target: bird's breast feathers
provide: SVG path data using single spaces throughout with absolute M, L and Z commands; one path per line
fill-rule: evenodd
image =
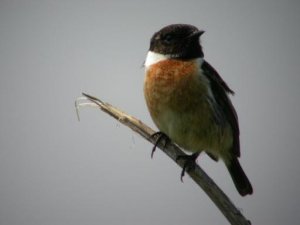
M 199 144 L 201 139 L 195 139 L 194 136 L 203 137 L 204 142 L 212 142 L 215 140 L 208 140 L 213 136 L 217 136 L 216 132 L 218 128 L 215 124 L 214 119 L 214 107 L 215 101 L 208 78 L 202 73 L 201 66 L 203 59 L 199 58 L 191 60 L 183 60 L 171 59 L 164 55 L 152 53 L 148 53 L 145 64 L 146 70 L 146 75 L 144 85 L 144 91 L 146 102 L 152 118 L 158 128 L 176 142 L 180 145 L 188 150 L 192 150 L 193 146 L 202 147 L 207 147 L 211 144 L 207 143 Z
M 165 55 L 149 52 L 145 63 L 146 71 L 144 86 L 144 92 L 150 112 L 165 110 L 162 108 L 169 108 L 177 111 L 196 110 L 192 106 L 193 104 L 198 105 L 203 101 L 207 103 L 207 100 L 214 101 L 214 97 L 211 90 L 210 83 L 206 76 L 202 74 L 201 65 L 203 62 L 203 58 L 198 58 L 191 60 L 184 60 L 171 59 Z

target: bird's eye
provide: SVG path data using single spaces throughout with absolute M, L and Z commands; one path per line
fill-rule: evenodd
M 163 39 L 163 40 L 166 44 L 170 44 L 173 40 L 174 39 L 173 35 L 169 34 L 167 34 Z

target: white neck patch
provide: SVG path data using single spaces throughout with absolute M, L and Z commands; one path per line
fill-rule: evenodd
M 164 55 L 159 53 L 151 52 L 153 51 L 148 51 L 144 65 L 146 68 L 161 61 L 166 60 L 172 58 L 171 55 Z M 197 60 L 200 66 L 201 66 L 204 60 L 204 59 L 199 57 L 199 58 L 194 59 Z
M 170 59 L 170 56 L 168 55 L 164 55 L 159 53 L 151 52 L 153 51 L 148 51 L 144 65 L 146 67 L 148 67 L 161 61 L 168 59 Z

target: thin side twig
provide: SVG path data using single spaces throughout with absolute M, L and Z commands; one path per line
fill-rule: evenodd
M 193 179 L 195 183 L 203 189 L 203 190 L 209 197 L 219 209 L 229 222 L 230 224 L 235 225 L 248 225 L 252 223 L 245 218 L 237 208 L 225 194 L 205 172 L 197 165 L 196 165 L 194 170 L 189 171 L 185 172 Z M 155 144 L 156 138 L 151 135 L 156 132 L 141 121 L 132 116 L 129 115 L 116 108 L 108 103 L 105 103 L 99 99 L 88 94 L 82 93 L 83 97 L 78 98 L 75 104 L 77 112 L 78 118 L 79 120 L 78 108 L 87 105 L 91 106 L 95 106 L 99 107 L 102 111 L 108 114 L 114 118 L 140 135 L 151 143 Z M 157 146 L 165 153 L 178 165 L 182 168 L 184 164 L 184 160 L 176 160 L 178 156 L 186 155 L 177 145 L 172 143 L 168 143 L 165 147 L 165 143 L 159 142 Z M 89 100 L 87 102 L 83 100 Z

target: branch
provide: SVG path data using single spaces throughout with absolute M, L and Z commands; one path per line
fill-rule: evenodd
M 197 185 L 201 187 L 232 225 L 248 225 L 252 223 L 244 217 L 241 213 L 234 205 L 231 201 L 224 193 L 206 173 L 197 165 L 196 165 L 194 170 L 186 171 L 194 181 Z M 99 107 L 103 111 L 134 131 L 150 142 L 154 144 L 156 142 L 156 138 L 150 135 L 156 132 L 149 127 L 141 121 L 127 114 L 116 108 L 108 103 L 105 103 L 99 99 L 88 94 L 82 93 L 84 97 L 80 97 L 76 100 L 75 104 L 77 112 L 78 118 L 79 119 L 78 111 L 79 107 L 86 106 L 86 105 Z M 184 160 L 176 160 L 178 156 L 185 154 L 178 146 L 172 143 L 168 143 L 165 147 L 160 141 L 157 146 L 173 160 L 177 164 L 182 168 L 184 163 Z M 80 102 L 81 100 L 86 101 L 84 102 Z

